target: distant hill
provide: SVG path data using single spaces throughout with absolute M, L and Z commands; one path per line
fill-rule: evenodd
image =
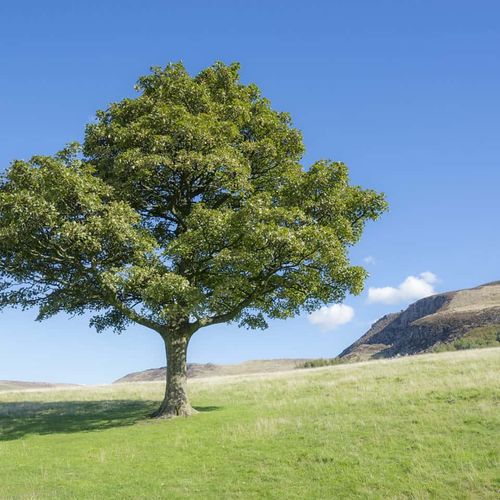
M 215 376 L 238 375 L 256 373 L 266 373 L 290 370 L 302 366 L 308 359 L 274 359 L 272 360 L 256 360 L 243 362 L 238 364 L 224 365 L 211 364 L 211 363 L 204 364 L 188 363 L 188 378 L 197 378 Z M 132 382 L 136 382 L 164 380 L 166 376 L 165 367 L 162 367 L 129 374 L 115 381 L 115 383 Z
M 340 354 L 339 358 L 349 361 L 359 361 L 368 359 L 387 358 L 402 355 L 408 355 L 426 352 L 463 349 L 477 347 L 500 346 L 500 280 L 473 288 L 438 294 L 417 301 L 401 312 L 389 314 L 381 318 L 358 340 Z
M 56 388 L 60 388 L 66 386 L 76 386 L 73 384 L 59 384 L 40 382 L 28 382 L 20 381 L 0 380 L 0 392 L 5 391 L 16 390 L 14 391 L 33 389 Z

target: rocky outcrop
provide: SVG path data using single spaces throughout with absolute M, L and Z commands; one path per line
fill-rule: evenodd
M 390 357 L 428 352 L 440 344 L 446 344 L 462 337 L 472 330 L 481 327 L 500 324 L 500 282 L 493 282 L 479 287 L 434 295 L 417 301 L 401 312 L 387 315 L 375 322 L 367 333 L 341 353 L 339 357 L 348 360 L 358 360 Z

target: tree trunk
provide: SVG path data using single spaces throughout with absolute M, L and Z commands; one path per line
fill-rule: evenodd
M 169 418 L 177 416 L 189 416 L 197 412 L 191 406 L 188 399 L 186 390 L 187 382 L 187 371 L 186 358 L 189 336 L 184 335 L 164 337 L 167 357 L 166 384 L 165 396 L 160 408 L 151 416 L 155 418 Z

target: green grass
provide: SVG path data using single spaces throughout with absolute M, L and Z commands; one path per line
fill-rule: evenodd
M 492 325 L 475 328 L 471 330 L 459 339 L 448 343 L 440 344 L 434 349 L 434 352 L 440 352 L 461 350 L 478 348 L 493 347 L 500 347 L 500 325 Z
M 498 461 L 500 437 L 499 386 L 500 349 L 485 349 L 384 360 L 272 374 L 191 380 L 190 395 L 200 413 L 188 419 L 151 421 L 144 418 L 161 396 L 162 384 L 147 383 L 0 394 L 0 499 L 77 498 L 92 499 L 221 498 L 322 498 L 428 499 L 441 498 L 499 498 L 500 484 Z

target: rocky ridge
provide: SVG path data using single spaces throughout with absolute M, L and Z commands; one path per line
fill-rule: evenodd
M 381 318 L 357 341 L 342 352 L 338 357 L 354 361 L 407 355 L 433 351 L 440 345 L 448 344 L 463 337 L 472 331 L 481 327 L 498 325 L 500 330 L 500 280 L 473 288 L 443 293 L 420 299 L 401 312 L 389 314 Z

